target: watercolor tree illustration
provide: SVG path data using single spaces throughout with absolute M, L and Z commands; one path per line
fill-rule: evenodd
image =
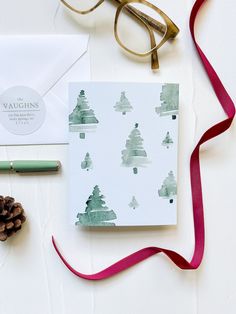
M 162 145 L 166 147 L 168 149 L 173 143 L 173 141 L 171 137 L 170 136 L 169 132 L 167 132 L 167 133 L 163 141 L 162 140 Z
M 127 111 L 128 112 L 132 111 L 133 108 L 130 103 L 128 99 L 125 94 L 125 91 L 122 91 L 121 93 L 120 100 L 117 102 L 116 103 L 115 107 L 114 105 L 115 111 L 122 112 L 122 115 L 125 115 Z
M 169 199 L 169 202 L 172 203 L 173 203 L 173 198 L 176 196 L 177 192 L 177 184 L 172 170 L 168 174 L 168 175 L 163 182 L 162 186 L 161 187 L 158 191 L 159 196 L 166 199 Z
M 84 159 L 81 163 L 81 169 L 86 169 L 88 171 L 93 168 L 93 164 L 89 153 L 87 152 Z
M 117 219 L 117 217 L 114 211 L 109 209 L 105 204 L 104 197 L 101 193 L 99 188 L 97 184 L 93 190 L 92 194 L 89 197 L 86 203 L 86 208 L 84 213 L 78 213 L 77 218 L 79 219 L 76 223 L 76 225 L 93 226 L 115 226 L 115 223 L 110 221 Z
M 171 115 L 173 120 L 176 119 L 176 115 L 178 114 L 179 102 L 179 88 L 178 84 L 166 84 L 162 85 L 162 91 L 160 95 L 161 106 L 155 108 L 157 114 L 161 116 Z
M 80 138 L 83 139 L 85 138 L 85 133 L 94 131 L 96 128 L 96 126 L 99 122 L 96 117 L 93 110 L 91 109 L 90 108 L 89 103 L 86 97 L 85 92 L 84 90 L 81 90 L 79 95 L 77 99 L 77 103 L 73 111 L 69 116 L 69 128 L 70 132 L 80 132 Z
M 134 209 L 136 209 L 139 205 L 135 197 L 136 196 L 133 196 L 131 202 L 129 203 L 129 207 L 130 207 Z
M 141 134 L 138 128 L 138 123 L 136 123 L 134 128 L 131 132 L 127 141 L 126 142 L 126 149 L 122 150 L 122 165 L 128 167 L 132 167 L 133 169 L 133 173 L 136 174 L 138 173 L 138 167 L 144 167 L 147 163 L 148 165 L 149 161 L 147 157 L 147 154 L 143 147 L 143 139 L 141 138 Z

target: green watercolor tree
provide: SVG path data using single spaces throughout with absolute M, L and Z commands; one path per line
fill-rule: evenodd
M 177 194 L 177 184 L 174 175 L 172 171 L 171 170 L 168 174 L 168 175 L 163 182 L 162 186 L 161 187 L 158 191 L 159 196 L 166 199 L 169 199 L 169 202 L 172 203 L 173 203 L 173 199 Z
M 156 112 L 161 116 L 172 115 L 172 120 L 176 119 L 176 115 L 178 114 L 179 102 L 179 85 L 177 84 L 166 84 L 162 85 L 162 91 L 160 95 L 161 106 L 155 108 Z
M 115 226 L 115 223 L 110 221 L 117 219 L 117 217 L 114 211 L 109 209 L 105 204 L 104 197 L 100 192 L 98 185 L 96 185 L 93 190 L 92 194 L 89 197 L 86 203 L 86 208 L 84 213 L 78 213 L 77 218 L 79 219 L 76 223 L 76 225 L 93 226 Z
M 126 149 L 122 150 L 122 165 L 128 167 L 132 167 L 133 169 L 133 173 L 136 174 L 138 173 L 138 167 L 143 167 L 148 163 L 149 163 L 147 156 L 147 154 L 143 147 L 143 139 L 141 138 L 141 134 L 138 128 L 138 123 L 136 123 L 134 128 L 131 132 L 127 141 L 126 142 Z
M 86 169 L 88 171 L 93 168 L 93 164 L 91 158 L 90 159 L 90 154 L 87 152 L 84 159 L 81 163 L 81 169 Z
M 133 108 L 130 103 L 128 99 L 125 94 L 125 91 L 122 91 L 121 93 L 120 100 L 117 102 L 116 103 L 115 107 L 114 105 L 115 111 L 122 112 L 122 115 L 125 115 L 127 111 L 128 112 L 132 111 Z
M 136 196 L 133 196 L 131 202 L 129 203 L 129 207 L 130 207 L 134 209 L 136 209 L 139 205 L 135 197 Z
M 168 149 L 173 143 L 173 141 L 171 137 L 170 136 L 169 132 L 167 132 L 167 133 L 163 141 L 162 140 L 162 145 L 166 147 Z
M 83 139 L 85 138 L 85 132 L 87 131 L 91 131 L 96 128 L 96 124 L 100 123 L 99 122 L 95 116 L 94 111 L 89 107 L 89 103 L 85 95 L 85 91 L 81 90 L 79 95 L 77 99 L 77 103 L 73 111 L 69 116 L 69 130 L 72 132 L 80 132 L 80 138 Z

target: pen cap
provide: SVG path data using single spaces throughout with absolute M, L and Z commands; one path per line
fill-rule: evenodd
M 24 161 L 22 160 L 12 161 L 12 167 L 14 171 L 19 172 L 40 172 L 53 171 L 57 171 L 60 167 L 60 162 L 58 161 L 52 161 L 32 160 Z

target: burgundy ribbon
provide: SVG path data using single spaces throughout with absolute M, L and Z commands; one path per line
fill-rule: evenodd
M 52 236 L 52 242 L 56 251 L 64 264 L 75 275 L 88 280 L 101 280 L 112 276 L 158 253 L 165 253 L 180 269 L 197 269 L 201 263 L 204 251 L 204 213 L 202 193 L 201 179 L 199 155 L 200 146 L 204 143 L 226 131 L 230 126 L 235 115 L 235 109 L 234 104 L 212 66 L 199 46 L 196 41 L 194 31 L 194 25 L 197 14 L 201 6 L 206 0 L 196 0 L 191 12 L 189 24 L 192 38 L 203 65 L 209 78 L 216 95 L 223 109 L 227 116 L 227 118 L 213 126 L 204 133 L 193 151 L 191 156 L 190 163 L 191 189 L 192 193 L 192 203 L 194 223 L 195 245 L 193 256 L 190 262 L 176 252 L 168 249 L 157 247 L 146 247 L 122 259 L 105 269 L 97 273 L 88 275 L 79 272 L 72 268 L 62 255 L 56 245 L 54 238 Z

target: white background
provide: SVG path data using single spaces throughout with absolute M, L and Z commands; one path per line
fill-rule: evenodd
M 177 250 L 187 258 L 191 259 L 194 244 L 189 177 L 189 156 L 201 133 L 207 128 L 224 117 L 192 45 L 187 28 L 189 11 L 192 4 L 190 0 L 172 1 L 161 1 L 157 4 L 172 17 L 181 30 L 178 40 L 160 53 L 160 72 L 153 74 L 150 70 L 148 63 L 138 63 L 124 55 L 114 41 L 112 33 L 115 8 L 107 1 L 91 19 L 91 26 L 89 30 L 59 8 L 56 18 L 57 0 L 10 0 L 1 3 L 0 18 L 0 30 L 1 34 L 30 33 L 73 33 L 90 32 L 91 76 L 92 80 L 163 81 L 180 81 L 183 87 L 182 100 L 182 111 L 180 119 L 180 131 L 178 223 L 177 227 L 146 228 L 142 229 L 129 228 L 113 231 L 90 231 L 82 233 L 68 223 L 68 206 L 66 198 L 66 182 L 68 174 L 67 146 L 7 147 L 0 147 L 0 159 L 61 159 L 63 171 L 57 175 L 0 175 L 0 193 L 4 195 L 10 194 L 23 203 L 27 213 L 28 220 L 23 229 L 16 237 L 0 245 L 0 314 L 7 314 L 49 314 L 72 314 L 76 313 L 91 314 L 139 314 L 143 313 L 182 314 L 235 313 L 236 305 L 236 285 L 235 221 L 236 217 L 235 204 L 236 147 L 235 142 L 236 133 L 234 125 L 223 135 L 203 147 L 201 160 L 206 224 L 206 248 L 203 263 L 197 271 L 180 271 L 162 255 L 156 256 L 113 278 L 100 282 L 87 282 L 72 275 L 59 260 L 51 245 L 51 233 L 55 235 L 61 249 L 75 268 L 87 273 L 95 272 L 124 256 L 145 246 L 156 245 Z M 201 46 L 217 71 L 232 97 L 236 100 L 235 35 L 235 26 L 236 6 L 235 1 L 208 0 L 201 12 L 197 22 L 197 37 Z M 196 126 L 192 113 L 196 113 Z

